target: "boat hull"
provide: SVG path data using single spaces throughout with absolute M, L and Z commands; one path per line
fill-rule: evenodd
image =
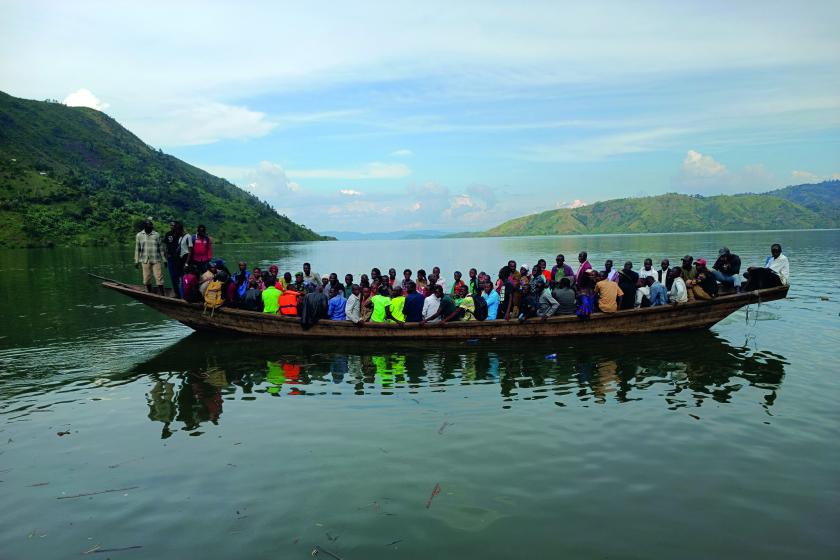
M 656 332 L 709 328 L 743 306 L 786 298 L 788 286 L 721 296 L 711 300 L 693 302 L 675 306 L 671 305 L 621 311 L 609 314 L 595 313 L 587 320 L 580 320 L 574 316 L 556 316 L 545 321 L 533 317 L 521 323 L 515 320 L 452 322 L 442 325 L 407 323 L 403 326 L 369 323 L 359 326 L 346 321 L 324 320 L 304 331 L 298 319 L 226 307 L 217 308 L 212 315 L 199 303 L 188 303 L 179 299 L 146 292 L 142 287 L 107 280 L 102 286 L 133 298 L 197 331 L 211 331 L 245 335 L 277 337 L 311 337 L 345 339 L 382 338 L 415 339 L 472 339 L 558 337 L 596 335 L 629 335 Z

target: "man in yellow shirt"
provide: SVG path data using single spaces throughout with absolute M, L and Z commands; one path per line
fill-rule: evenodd
M 613 313 L 617 311 L 620 304 L 623 292 L 616 282 L 604 278 L 595 285 L 595 294 L 598 298 L 598 307 L 601 312 L 608 313 Z

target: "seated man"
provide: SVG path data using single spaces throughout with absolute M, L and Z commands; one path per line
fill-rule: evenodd
M 665 286 L 653 277 L 649 277 L 644 280 L 649 290 L 649 296 L 650 306 L 656 306 L 668 304 L 668 292 Z
M 538 296 L 535 289 L 529 283 L 521 284 L 521 294 L 518 312 L 518 320 L 521 322 L 528 318 L 537 316 L 539 307 L 539 303 Z M 521 277 L 519 281 L 523 281 Z
M 405 319 L 407 322 L 418 323 L 423 319 L 424 296 L 417 291 L 417 284 L 413 281 L 409 281 L 407 285 L 407 294 L 405 297 L 405 304 L 403 310 L 405 315 Z
M 565 276 L 560 279 L 559 283 L 552 291 L 552 296 L 558 303 L 557 315 L 563 315 L 574 314 L 577 309 L 576 296 L 574 291 L 571 287 L 572 278 Z
M 687 287 L 685 282 L 682 277 L 683 271 L 681 267 L 674 267 L 670 272 L 669 277 L 672 282 L 671 288 L 669 292 L 669 302 L 674 305 L 687 303 L 689 300 Z
M 559 303 L 552 295 L 545 282 L 540 278 L 535 284 L 535 295 L 537 298 L 537 315 L 544 321 L 556 314 L 559 308 Z
M 406 298 L 403 294 L 402 287 L 396 281 L 391 294 L 390 312 L 394 319 L 395 320 L 389 322 L 397 322 L 404 323 L 406 320 L 404 309 L 406 301 Z
M 657 271 L 653 269 L 652 264 L 652 259 L 646 258 L 643 263 L 643 267 L 638 274 L 640 281 L 648 277 L 657 277 Z
M 692 293 L 696 299 L 706 300 L 711 299 L 717 295 L 717 282 L 713 274 L 707 267 L 706 259 L 700 258 L 695 263 L 695 277 L 694 281 L 688 283 Z
M 428 323 L 435 323 L 439 322 L 441 318 L 450 317 L 457 309 L 455 302 L 448 294 L 444 294 L 443 286 L 436 284 L 434 287 L 435 292 L 424 301 L 423 320 L 420 325 Z M 431 311 L 437 303 L 437 311 L 431 312 Z M 427 315 L 427 309 L 430 314 Z
M 767 257 L 764 267 L 750 267 L 744 275 L 748 280 L 747 284 L 743 287 L 747 291 L 776 287 L 789 284 L 790 271 L 788 258 L 783 254 L 781 245 L 774 243 L 771 247 L 771 256 Z
M 337 287 L 331 287 L 327 313 L 329 320 L 340 321 L 346 320 L 346 308 L 347 298 L 344 297 L 344 293 L 343 286 L 338 285 Z
M 481 297 L 475 296 L 469 293 L 469 289 L 466 284 L 462 283 L 457 288 L 455 303 L 458 307 L 451 313 L 442 319 L 442 323 L 446 323 L 452 320 L 465 321 L 472 321 L 476 320 L 474 315 L 475 305 L 473 297 Z
M 351 291 L 350 296 L 346 298 L 345 311 L 345 315 L 346 319 L 354 323 L 359 323 L 361 320 L 361 288 L 357 285 L 353 284 L 351 287 Z
M 719 256 L 714 264 L 712 273 L 718 282 L 733 286 L 738 293 L 741 287 L 740 271 L 741 265 L 741 260 L 739 256 L 731 253 L 727 247 L 724 247 L 719 250 Z
M 623 293 L 617 283 L 605 277 L 597 282 L 595 286 L 594 292 L 598 299 L 598 307 L 601 312 L 608 313 L 613 313 L 617 311 L 619 307 Z
M 636 297 L 636 292 L 639 281 L 639 276 L 636 272 L 632 270 L 632 261 L 626 261 L 622 270 L 618 271 L 618 277 L 617 282 L 623 294 L 619 309 L 633 309 Z

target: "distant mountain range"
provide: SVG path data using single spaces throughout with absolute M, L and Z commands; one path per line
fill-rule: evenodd
M 512 219 L 486 231 L 452 234 L 447 237 L 476 237 L 627 233 L 656 233 L 702 231 L 840 228 L 840 181 L 833 180 L 820 183 L 791 186 L 761 194 L 720 195 L 707 197 L 672 193 L 651 197 L 614 199 L 572 209 L 556 209 Z
M 437 230 L 398 230 L 400 231 L 382 232 L 371 232 L 365 233 L 341 231 L 324 231 L 323 234 L 333 237 L 339 240 L 390 240 L 397 239 L 401 240 L 441 238 L 451 234 L 452 232 Z
M 15 98 L 0 91 L 0 246 L 31 247 L 58 245 L 116 245 L 132 243 L 141 221 L 147 216 L 155 217 L 157 231 L 166 232 L 170 219 L 181 219 L 192 232 L 200 222 L 205 224 L 211 237 L 220 242 L 320 240 L 325 238 L 279 214 L 266 203 L 228 182 L 149 146 L 110 117 L 93 109 Z

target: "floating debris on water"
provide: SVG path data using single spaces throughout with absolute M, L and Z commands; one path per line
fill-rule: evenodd
M 439 495 L 441 491 L 441 487 L 439 483 L 436 483 L 435 487 L 434 487 L 428 500 L 426 505 L 426 509 L 429 509 L 435 496 Z

